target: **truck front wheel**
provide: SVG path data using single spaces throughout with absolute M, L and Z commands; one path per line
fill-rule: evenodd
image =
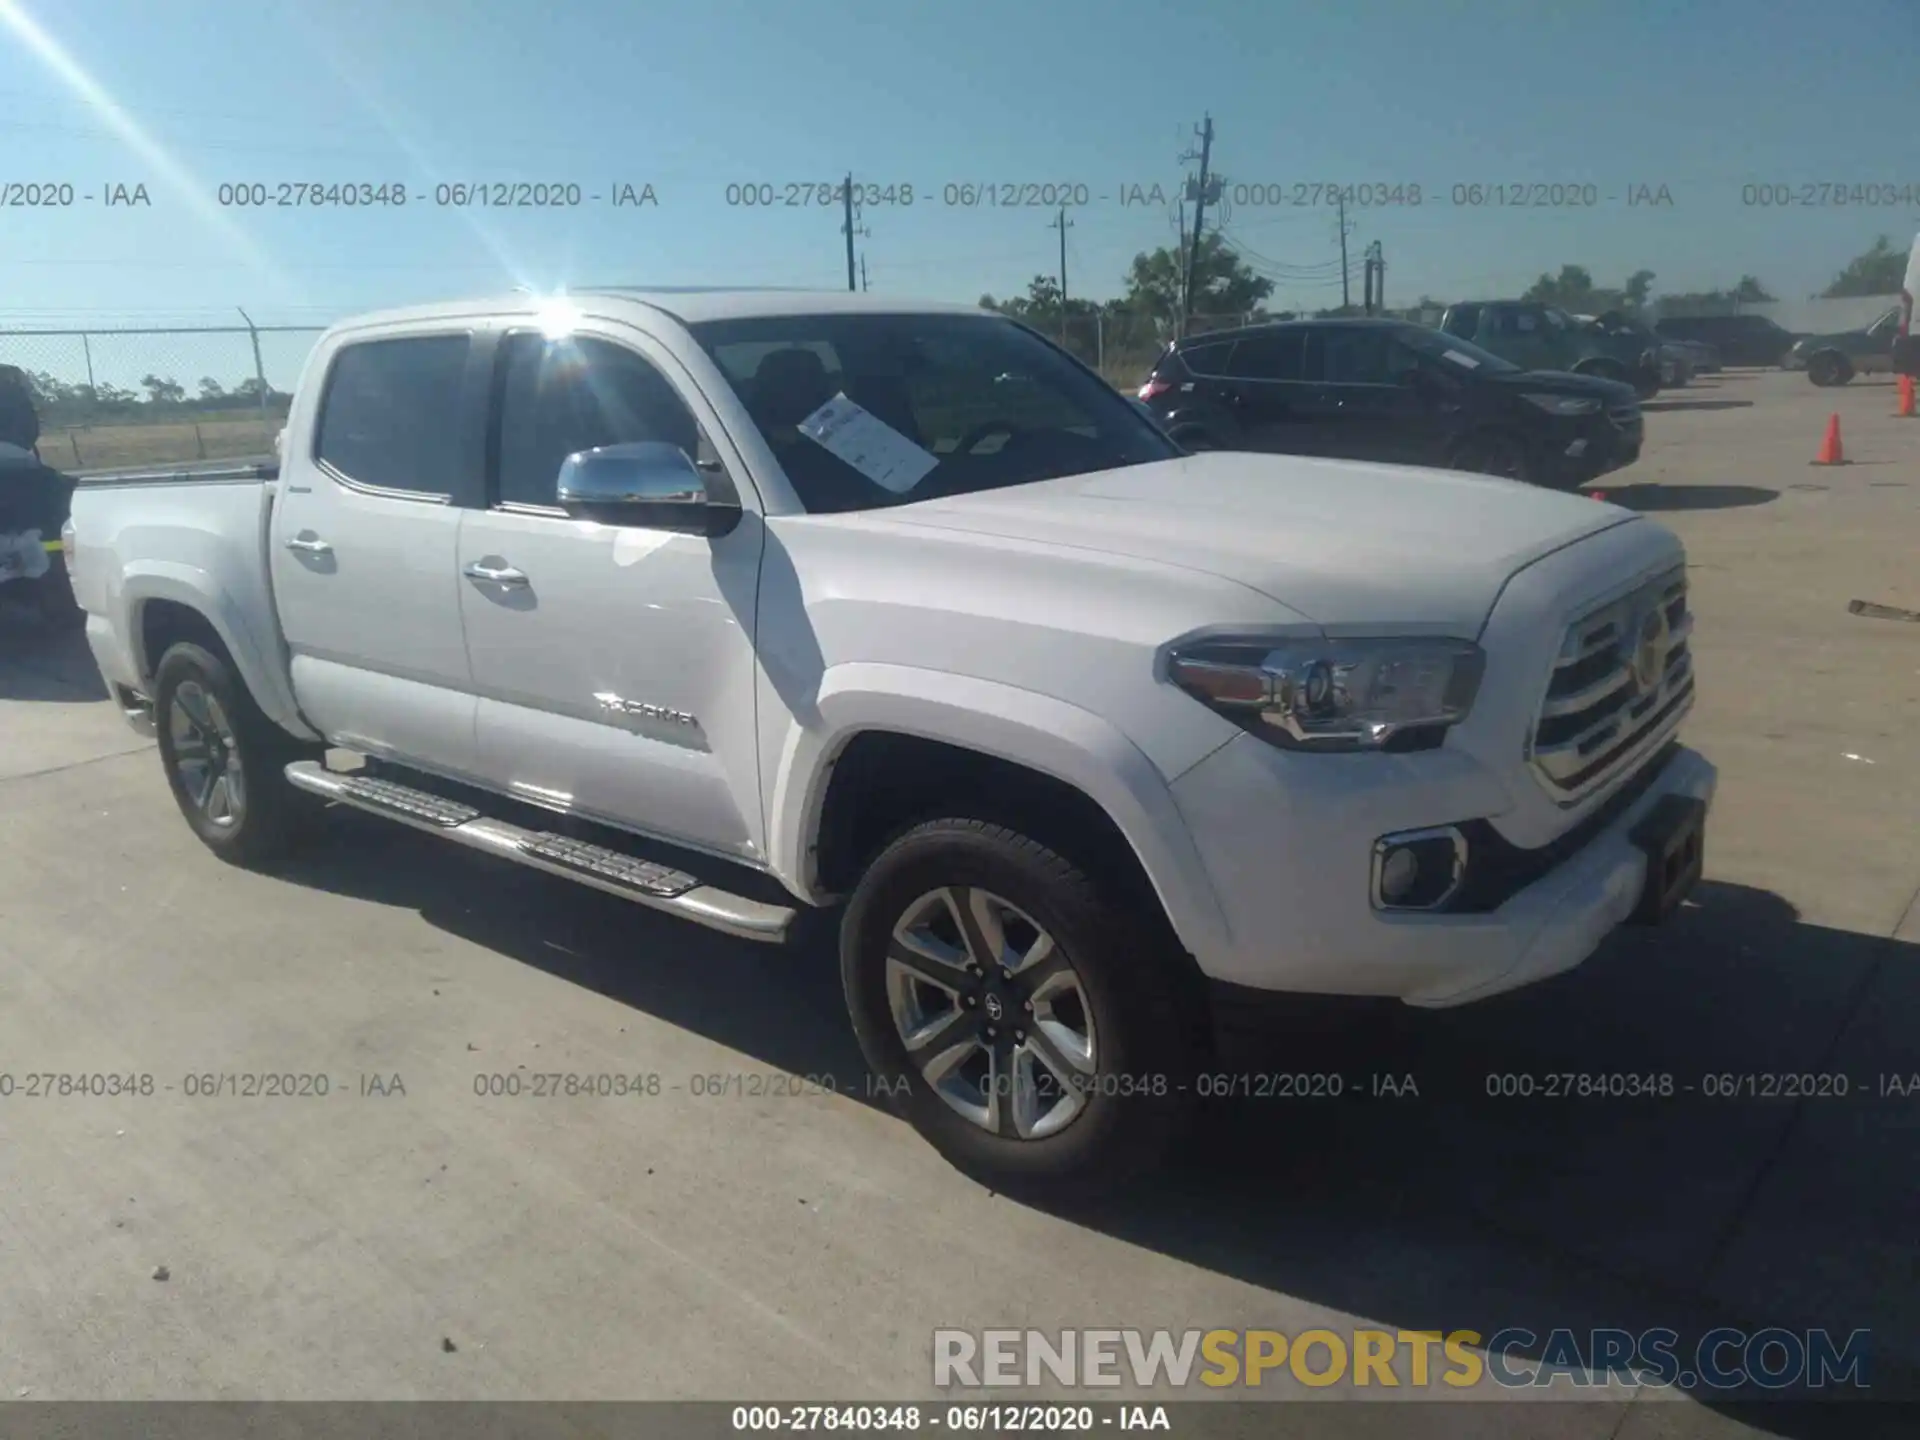
M 265 865 L 283 854 L 313 807 L 284 777 L 285 764 L 306 754 L 307 749 L 263 715 L 226 657 L 192 642 L 179 642 L 167 649 L 155 671 L 154 700 L 158 744 L 169 786 L 186 821 L 206 846 L 228 862 L 251 867 Z
M 1196 1032 L 1169 958 L 1122 897 L 1108 895 L 1074 862 L 1011 828 L 976 819 L 946 817 L 917 824 L 894 839 L 870 865 L 855 890 L 841 926 L 842 977 L 856 1033 L 877 1083 L 899 1112 L 956 1166 L 995 1189 L 1085 1192 L 1106 1189 L 1157 1164 L 1171 1143 L 1188 1100 Z

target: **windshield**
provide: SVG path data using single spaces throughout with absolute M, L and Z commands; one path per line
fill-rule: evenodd
M 1009 320 L 987 315 L 901 313 L 800 315 L 699 323 L 691 331 L 729 380 L 809 513 L 871 509 L 1173 458 L 1183 453 L 1115 390 L 1028 329 Z
M 1493 373 L 1515 373 L 1522 368 L 1458 336 L 1419 326 L 1408 326 L 1396 330 L 1396 337 L 1421 354 L 1459 369 Z

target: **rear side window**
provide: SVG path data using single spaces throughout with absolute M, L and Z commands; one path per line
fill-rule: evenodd
M 1180 357 L 1191 373 L 1201 376 L 1222 377 L 1234 373 L 1232 367 L 1235 342 L 1230 341 L 1219 343 L 1196 345 L 1181 351 Z
M 352 481 L 372 487 L 451 497 L 460 449 L 458 435 L 460 397 L 470 341 L 463 335 L 409 337 L 361 342 L 343 347 L 333 361 L 322 402 L 315 457 Z
M 1244 338 L 1235 346 L 1229 362 L 1230 373 L 1237 378 L 1274 381 L 1300 381 L 1305 379 L 1307 332 L 1302 329 Z

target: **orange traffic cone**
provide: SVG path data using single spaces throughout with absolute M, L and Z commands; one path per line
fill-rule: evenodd
M 1837 413 L 1832 413 L 1818 455 L 1812 464 L 1818 466 L 1837 466 L 1847 464 L 1844 454 L 1841 436 L 1840 420 Z
M 1903 374 L 1898 377 L 1898 396 L 1897 407 L 1894 413 L 1896 418 L 1916 418 L 1915 385 L 1914 376 Z

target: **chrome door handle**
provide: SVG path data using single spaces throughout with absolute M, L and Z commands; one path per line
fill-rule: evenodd
M 296 536 L 285 541 L 285 548 L 292 551 L 318 555 L 332 554 L 332 546 L 322 539 Z
M 491 567 L 475 561 L 464 567 L 463 574 L 469 578 L 479 581 L 510 586 L 524 586 L 530 584 L 526 574 L 511 566 Z

